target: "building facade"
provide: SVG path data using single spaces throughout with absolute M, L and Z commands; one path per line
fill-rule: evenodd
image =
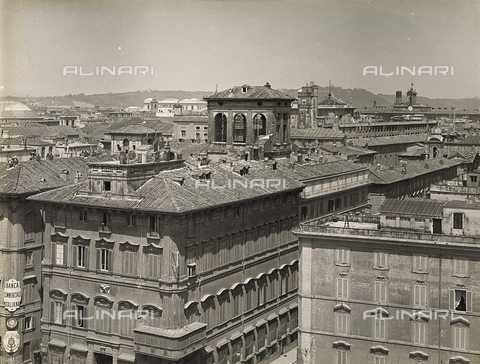
M 251 159 L 255 159 L 255 149 L 257 156 L 261 138 L 268 136 L 273 144 L 272 149 L 269 153 L 269 157 L 287 157 L 291 154 L 290 135 L 290 125 L 291 103 L 295 99 L 279 91 L 272 89 L 268 82 L 265 86 L 251 86 L 247 85 L 239 86 L 215 93 L 205 98 L 208 104 L 209 123 L 208 128 L 208 143 L 223 145 L 231 149 L 246 149 Z
M 291 231 L 298 223 L 299 193 L 304 186 L 291 177 L 266 165 L 231 170 L 225 165 L 192 170 L 183 168 L 181 159 L 166 162 L 126 164 L 98 163 L 90 164 L 89 182 L 36 195 L 33 199 L 44 204 L 45 228 L 45 250 L 42 270 L 44 277 L 44 310 L 42 320 L 43 361 L 49 363 L 159 363 L 267 363 L 296 344 L 297 307 L 296 298 L 298 263 L 298 244 Z M 258 186 L 246 189 L 243 184 L 245 180 L 271 179 L 274 186 Z M 220 188 L 236 180 L 241 185 L 238 189 Z
M 479 205 L 456 201 L 443 203 L 430 200 L 387 200 L 380 213 L 380 218 L 361 217 L 356 220 L 332 222 L 318 221 L 302 224 L 298 231 L 300 250 L 299 313 L 299 343 L 297 363 L 377 364 L 382 363 L 480 363 L 480 324 L 478 302 L 480 293 L 478 285 L 480 260 L 478 217 Z

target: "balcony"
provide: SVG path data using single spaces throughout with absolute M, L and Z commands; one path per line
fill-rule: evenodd
M 104 224 L 100 225 L 98 230 L 100 231 L 98 232 L 106 233 L 110 233 L 112 232 L 110 227 L 107 225 L 102 225 Z
M 179 360 L 192 353 L 204 347 L 206 343 L 206 330 L 207 324 L 196 322 L 179 329 L 170 329 L 153 327 L 142 325 L 134 330 L 134 351 L 140 354 L 172 360 Z

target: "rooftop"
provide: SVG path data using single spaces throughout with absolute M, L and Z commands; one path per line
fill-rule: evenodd
M 418 161 L 410 161 L 404 166 L 387 167 L 369 166 L 368 165 L 372 178 L 374 184 L 389 184 L 413 178 L 424 174 L 428 174 L 436 171 L 460 165 L 462 162 L 455 160 L 450 160 L 446 158 L 437 158 L 433 159 L 430 159 Z
M 292 128 L 290 134 L 290 139 L 320 139 L 325 138 L 332 139 L 336 138 L 340 140 L 344 138 L 345 136 L 341 131 L 330 128 L 316 128 L 302 129 Z
M 217 92 L 209 96 L 204 98 L 205 100 L 230 99 L 255 99 L 276 100 L 280 100 L 293 101 L 296 99 L 280 91 L 272 89 L 270 84 L 267 81 L 267 84 L 263 86 L 253 86 L 247 85 L 239 86 L 235 86 L 229 89 Z
M 211 207 L 237 203 L 241 201 L 250 200 L 287 191 L 302 190 L 303 184 L 287 173 L 278 169 L 274 170 L 263 162 L 249 163 L 248 174 L 242 176 L 236 172 L 237 168 L 230 169 L 230 165 L 212 165 L 207 168 L 180 168 L 161 172 L 149 180 L 136 190 L 130 198 L 126 199 L 108 194 L 88 193 L 88 182 L 81 183 L 52 190 L 31 197 L 32 200 L 73 205 L 104 207 L 118 209 L 128 209 L 169 213 L 181 213 L 200 210 Z M 268 180 L 281 180 L 280 186 L 269 185 Z M 265 182 L 252 185 L 252 180 L 259 181 L 259 179 Z M 210 179 L 204 177 L 210 173 Z

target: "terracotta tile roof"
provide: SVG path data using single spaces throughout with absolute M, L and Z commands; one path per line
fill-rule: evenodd
M 21 162 L 13 168 L 7 169 L 3 163 L 0 172 L 0 194 L 31 194 L 50 189 L 67 185 L 73 183 L 76 172 L 80 172 L 82 176 L 79 181 L 85 180 L 88 173 L 87 159 L 80 157 L 72 157 L 70 158 L 56 158 L 51 161 L 47 160 L 43 160 L 39 161 L 33 160 Z M 64 170 L 68 170 L 68 174 L 64 179 L 59 175 Z
M 263 186 L 255 186 L 251 188 L 244 188 L 237 184 L 235 188 L 212 188 L 211 184 L 207 188 L 207 181 L 200 182 L 196 177 L 204 170 L 183 168 L 169 171 L 164 171 L 149 180 L 133 193 L 136 198 L 126 199 L 104 198 L 100 195 L 90 194 L 81 192 L 87 188 L 87 183 L 69 186 L 41 193 L 30 198 L 39 201 L 112 208 L 117 209 L 131 209 L 169 213 L 181 213 L 189 211 L 193 211 L 226 204 L 232 204 L 237 202 L 274 194 L 282 191 L 303 189 L 303 185 L 290 174 L 280 170 L 273 170 L 262 162 L 251 164 L 247 175 L 241 176 L 224 165 L 209 166 L 208 170 L 211 171 L 211 181 L 217 186 L 228 186 L 229 180 L 249 181 L 260 178 L 285 180 L 285 186 L 281 185 L 280 188 Z
M 356 138 L 351 140 L 355 146 L 361 146 L 359 147 L 369 146 L 367 147 L 395 144 L 413 144 L 426 141 L 428 137 L 427 134 L 416 134 L 412 135 L 401 135 L 380 137 L 362 138 Z
M 42 138 L 61 137 L 80 137 L 85 135 L 81 131 L 77 130 L 70 126 L 62 125 L 49 126 L 45 125 L 41 125 L 37 124 L 33 125 L 29 124 L 31 125 L 25 126 L 2 127 L 2 129 L 9 131 L 11 137 L 18 136 L 23 136 L 31 138 L 36 137 Z
M 326 177 L 339 174 L 344 173 L 361 170 L 367 170 L 367 168 L 363 165 L 349 161 L 344 160 L 317 164 L 302 164 L 304 165 L 297 164 L 292 168 L 292 164 L 281 164 L 279 168 L 285 171 L 290 173 L 293 177 L 300 181 L 304 181 L 309 179 L 321 177 Z
M 35 112 L 25 105 L 19 102 L 13 101 L 0 101 L 0 119 L 33 119 L 40 120 L 44 118 Z
M 331 153 L 337 153 L 343 155 L 351 156 L 355 155 L 359 156 L 370 155 L 378 154 L 377 153 L 376 151 L 369 150 L 365 148 L 358 148 L 346 146 L 336 147 L 332 145 L 325 144 L 321 144 L 319 148 Z
M 416 198 L 418 199 L 406 199 L 402 200 L 396 199 L 388 199 L 384 201 L 380 208 L 380 213 L 386 215 L 386 214 L 401 215 L 423 216 L 430 217 L 442 217 L 443 206 L 446 205 L 444 201 L 441 202 L 436 200 L 424 199 Z
M 326 138 L 331 139 L 333 138 L 342 139 L 345 137 L 343 133 L 337 130 L 330 128 L 316 128 L 302 129 L 292 128 L 290 134 L 290 139 L 319 139 Z
M 217 92 L 209 96 L 204 98 L 205 100 L 230 99 L 256 99 L 281 100 L 292 101 L 296 99 L 284 93 L 277 90 L 272 89 L 268 83 L 263 86 L 252 86 L 246 85 L 240 86 L 236 86 L 226 90 Z M 246 90 L 245 92 L 242 90 Z
M 141 124 L 131 124 L 121 127 L 113 126 L 105 133 L 108 134 L 155 134 L 156 132 L 157 131 L 153 129 L 148 127 Z
M 116 123 L 110 125 L 106 133 L 131 133 L 133 134 L 138 133 L 142 134 L 159 132 L 163 134 L 173 134 L 173 125 L 172 118 L 162 118 L 162 120 L 153 119 L 151 120 L 147 119 L 142 121 L 137 118 L 133 118 L 135 119 L 126 120 Z
M 405 180 L 411 179 L 420 175 L 432 173 L 432 172 L 460 165 L 461 161 L 450 160 L 446 158 L 438 158 L 422 161 L 409 161 L 407 164 L 405 173 L 402 172 L 403 166 L 397 166 L 392 169 L 387 167 L 378 170 L 376 166 L 368 166 L 373 180 L 374 184 L 389 184 Z
M 181 153 L 184 159 L 185 158 L 191 155 L 197 155 L 201 153 L 206 153 L 208 150 L 210 145 L 205 143 L 193 143 L 190 141 L 181 141 L 175 140 L 170 143 L 170 148 L 172 152 Z

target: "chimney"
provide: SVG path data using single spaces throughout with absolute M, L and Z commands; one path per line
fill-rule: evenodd
M 298 164 L 299 162 L 300 164 L 304 161 L 302 160 L 303 158 L 302 154 L 298 154 L 297 157 Z
M 69 171 L 65 169 L 59 174 L 60 178 L 62 178 L 65 182 L 67 179 L 68 174 L 69 176 Z
M 79 181 L 82 175 L 77 171 L 74 178 L 74 184 L 80 183 L 79 182 Z
M 396 91 L 396 100 L 395 104 L 401 104 L 403 100 L 402 99 L 402 91 Z

